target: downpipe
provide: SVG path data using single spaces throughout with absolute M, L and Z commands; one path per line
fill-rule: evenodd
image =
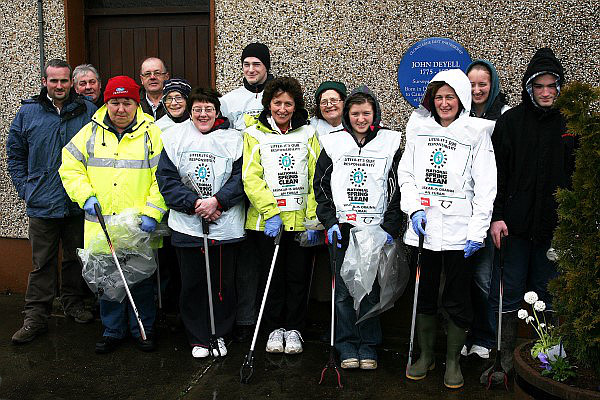
M 38 22 L 38 41 L 39 47 L 40 69 L 40 76 L 43 77 L 44 75 L 45 53 L 44 50 L 44 29 L 43 6 L 43 0 L 37 0 Z

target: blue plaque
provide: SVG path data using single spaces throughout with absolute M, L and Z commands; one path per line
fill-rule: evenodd
M 444 70 L 461 68 L 464 72 L 471 62 L 471 57 L 463 46 L 452 39 L 437 37 L 430 37 L 422 40 L 416 43 L 407 50 L 400 63 L 398 70 L 398 82 L 400 90 L 406 100 L 414 107 L 418 107 L 428 84 L 435 74 Z

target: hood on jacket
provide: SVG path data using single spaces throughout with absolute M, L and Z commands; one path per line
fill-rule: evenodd
M 535 101 L 533 96 L 532 85 L 533 81 L 537 76 L 549 73 L 557 77 L 556 83 L 558 92 L 560 95 L 560 88 L 564 81 L 564 70 L 562 65 L 550 48 L 542 48 L 537 50 L 528 65 L 522 81 L 522 101 L 525 103 L 531 102 L 536 107 L 541 108 Z
M 358 93 L 362 93 L 372 98 L 375 105 L 374 116 L 371 130 L 373 130 L 380 127 L 381 119 L 381 108 L 379 103 L 377 99 L 371 90 L 365 85 L 361 85 L 352 91 L 350 95 L 344 102 L 344 105 L 342 119 L 342 124 L 345 130 L 349 132 L 353 132 L 353 130 L 349 118 L 349 110 L 350 106 L 348 101 L 354 97 Z
M 491 80 L 489 95 L 484 108 L 484 115 L 487 114 L 490 109 L 495 101 L 498 95 L 500 95 L 500 84 L 499 77 L 497 71 L 491 62 L 481 59 L 477 59 L 470 64 L 467 69 L 466 72 L 467 75 L 473 67 L 477 65 L 481 65 L 485 67 L 490 72 Z
M 463 109 L 459 116 L 465 113 L 469 116 L 472 103 L 471 85 L 469 79 L 463 71 L 459 69 L 452 69 L 439 72 L 431 79 L 430 83 L 435 82 L 443 82 L 450 86 L 456 93 L 462 105 Z M 430 90 L 427 90 L 421 101 L 421 105 L 430 113 L 432 113 L 430 96 L 431 96 Z

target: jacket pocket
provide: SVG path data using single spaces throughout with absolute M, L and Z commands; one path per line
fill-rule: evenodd
M 44 170 L 43 172 L 39 172 L 28 175 L 27 180 L 25 186 L 25 194 L 24 199 L 27 205 L 31 207 L 30 201 L 35 195 L 39 190 L 43 183 L 43 177 L 47 174 Z

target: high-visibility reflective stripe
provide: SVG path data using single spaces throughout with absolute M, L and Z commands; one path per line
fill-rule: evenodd
M 146 205 L 159 211 L 163 215 L 165 214 L 167 210 L 161 208 L 149 202 L 147 202 Z
M 85 220 L 92 222 L 99 223 L 97 216 L 93 216 L 89 214 L 86 211 L 85 216 Z M 103 217 L 105 221 L 106 224 L 110 224 L 111 218 L 112 220 L 112 215 L 103 215 Z
M 66 150 L 77 160 L 85 165 L 86 165 L 86 162 L 85 157 L 81 151 L 71 142 L 69 142 L 65 147 Z
M 88 155 L 89 159 L 94 157 L 95 139 L 97 131 L 98 125 L 99 124 L 94 123 L 92 127 L 92 131 L 91 135 L 86 144 L 86 148 Z
M 148 160 L 131 160 L 108 158 L 97 158 L 89 158 L 87 165 L 93 167 L 119 168 L 134 169 L 147 169 L 151 167 Z
M 157 167 L 160 159 L 160 156 L 158 155 L 149 160 L 149 167 L 152 168 Z

